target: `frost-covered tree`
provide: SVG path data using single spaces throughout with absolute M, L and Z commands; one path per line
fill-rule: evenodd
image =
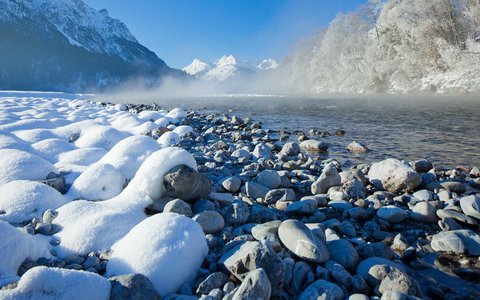
M 289 64 L 292 84 L 296 85 L 303 92 L 319 92 L 352 93 L 365 92 L 374 93 L 447 92 L 460 90 L 474 92 L 479 90 L 480 74 L 480 48 L 478 40 L 480 40 L 480 0 L 433 0 L 429 1 L 407 0 L 372 0 L 355 13 L 338 15 L 328 28 L 298 49 L 292 56 Z

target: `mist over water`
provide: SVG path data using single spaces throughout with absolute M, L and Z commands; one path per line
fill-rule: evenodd
M 386 158 L 395 158 L 411 161 L 424 158 L 432 161 L 436 167 L 445 168 L 464 164 L 476 166 L 480 165 L 480 119 L 480 99 L 475 97 L 454 97 L 444 96 L 428 97 L 412 96 L 396 97 L 386 96 L 364 97 L 323 97 L 240 95 L 228 95 L 185 97 L 175 98 L 154 97 L 150 93 L 147 98 L 138 97 L 136 103 L 156 103 L 166 108 L 177 107 L 196 110 L 202 112 L 235 115 L 245 118 L 250 118 L 264 123 L 264 128 L 275 131 L 284 130 L 292 132 L 291 139 L 296 140 L 295 132 L 307 132 L 311 129 L 330 132 L 332 136 L 324 137 L 312 137 L 326 142 L 330 145 L 329 154 L 322 157 L 339 159 L 343 166 L 347 166 L 376 161 Z M 352 154 L 346 148 L 348 144 L 355 140 L 365 143 L 371 151 L 361 155 Z M 346 136 L 335 136 L 336 129 L 346 130 Z

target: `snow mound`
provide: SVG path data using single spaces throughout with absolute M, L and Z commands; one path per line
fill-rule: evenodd
M 157 142 L 164 147 L 173 146 L 179 143 L 181 139 L 179 135 L 176 132 L 172 131 L 171 131 L 163 133 L 158 139 Z
M 152 202 L 148 199 L 145 199 L 143 204 L 131 205 L 127 201 L 132 199 L 125 198 L 120 195 L 116 198 L 103 201 L 96 202 L 81 200 L 71 202 L 57 209 L 58 215 L 53 222 L 60 225 L 64 228 L 54 236 L 62 242 L 56 249 L 58 257 L 66 257 L 72 254 L 84 255 L 94 251 L 109 250 L 113 244 L 129 232 L 131 228 L 145 219 L 144 208 Z
M 98 163 L 91 166 L 75 180 L 67 194 L 67 196 L 73 199 L 82 199 L 94 201 L 110 199 L 121 193 L 126 182 L 126 180 L 122 173 L 113 166 L 106 163 Z
M 166 116 L 167 117 L 176 119 L 180 119 L 185 118 L 187 113 L 183 109 L 177 108 L 173 108 L 175 109 L 170 110 Z
M 15 289 L 0 291 L 0 298 L 5 300 L 10 299 L 20 300 L 27 299 L 48 299 L 52 300 L 61 299 L 92 300 L 90 299 L 103 300 L 108 300 L 110 296 L 111 285 L 108 279 L 96 274 L 89 272 L 64 269 L 54 268 L 41 267 L 35 267 L 29 270 L 22 276 Z
M 56 168 L 49 162 L 35 155 L 22 151 L 14 149 L 0 149 L 0 186 L 9 182 L 16 180 L 45 180 L 47 176 L 50 172 L 58 173 Z
M 58 156 L 58 163 L 55 164 L 57 168 L 61 169 L 65 166 L 70 165 L 74 165 L 87 166 L 98 161 L 107 153 L 104 149 L 98 148 L 84 148 L 82 149 L 77 149 L 70 151 L 62 153 Z
M 99 202 L 83 201 L 75 201 L 63 206 L 58 209 L 58 215 L 54 222 L 62 226 L 63 230 L 55 235 L 62 241 L 57 249 L 60 256 L 66 256 L 72 253 L 81 254 L 86 254 L 93 251 L 109 250 L 114 243 L 124 236 L 136 225 L 146 218 L 144 208 L 153 202 L 153 200 L 162 198 L 164 194 L 163 176 L 171 169 L 179 165 L 186 165 L 194 169 L 198 168 L 192 155 L 185 150 L 178 148 L 164 148 L 152 154 L 145 160 L 133 179 L 120 195 L 114 198 Z
M 172 213 L 162 213 L 150 217 L 136 226 L 123 238 L 112 247 L 113 253 L 107 265 L 107 272 L 108 276 L 136 273 L 142 274 L 149 278 L 161 296 L 176 292 L 182 284 L 194 278 L 198 269 L 201 265 L 208 252 L 208 248 L 202 228 L 194 221 L 184 216 Z
M 0 149 L 15 149 L 23 151 L 30 152 L 31 148 L 29 144 L 16 136 L 16 135 L 10 133 L 6 131 L 0 130 Z
M 21 223 L 25 221 L 29 221 L 36 217 L 37 218 L 41 218 L 45 210 L 50 209 L 55 209 L 67 203 L 68 202 L 63 195 L 53 188 L 41 183 L 30 181 L 19 180 L 21 181 L 12 181 L 0 187 L 0 210 L 2 210 L 6 213 L 0 215 L 0 220 L 1 220 L 11 223 Z
M 102 157 L 98 163 L 108 163 L 118 169 L 126 179 L 132 179 L 144 160 L 154 152 L 160 150 L 160 146 L 153 138 L 146 136 L 131 136 L 117 143 L 106 155 Z
M 180 136 L 193 132 L 193 128 L 190 126 L 186 125 L 182 125 L 177 127 L 172 131 L 178 134 Z
M 76 147 L 70 143 L 66 141 L 58 139 L 46 139 L 33 144 L 32 148 L 37 151 L 38 155 L 50 162 L 55 163 L 58 161 L 57 156 L 62 153 L 77 149 Z
M 18 269 L 25 259 L 28 258 L 35 260 L 41 257 L 51 257 L 50 250 L 51 246 L 43 237 L 30 235 L 23 233 L 19 230 L 6 222 L 0 221 L 0 252 L 2 256 L 0 260 L 0 275 L 4 274 L 7 275 L 16 275 Z M 2 298 L 0 293 L 0 298 Z
M 121 132 L 109 126 L 93 126 L 83 131 L 77 141 L 75 141 L 75 145 L 80 148 L 101 148 L 107 150 L 109 150 L 117 143 L 128 136 L 128 134 L 124 132 Z

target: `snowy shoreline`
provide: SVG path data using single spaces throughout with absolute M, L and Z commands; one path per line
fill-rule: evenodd
M 79 99 L 84 94 L 0 92 L 0 234 L 0 249 L 4 259 L 0 263 L 0 299 L 43 298 L 47 290 L 54 298 L 99 299 L 137 297 L 176 299 L 205 299 L 207 295 L 215 299 L 289 298 L 312 299 L 322 295 L 334 299 L 343 299 L 355 294 L 355 299 L 377 296 L 388 299 L 405 295 L 413 297 L 479 297 L 480 251 L 480 171 L 477 166 L 460 166 L 451 170 L 438 170 L 426 159 L 410 163 L 391 159 L 342 170 L 342 163 L 331 159 L 322 161 L 308 152 L 328 151 L 328 145 L 308 135 L 298 135 L 299 142 L 285 142 L 291 133 L 265 131 L 257 121 L 219 114 L 206 115 L 176 108 L 169 111 L 146 105 L 114 105 Z M 352 143 L 350 151 L 369 151 L 363 145 Z

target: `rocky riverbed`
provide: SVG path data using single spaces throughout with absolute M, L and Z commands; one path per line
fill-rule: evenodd
M 347 168 L 334 159 L 323 160 L 316 154 L 328 151 L 328 144 L 315 132 L 264 131 L 261 123 L 227 114 L 206 114 L 176 109 L 169 112 L 156 106 L 140 105 L 115 105 L 77 101 L 71 108 L 65 121 L 49 129 L 55 137 L 40 131 L 44 124 L 15 121 L 2 121 L 2 151 L 18 160 L 22 151 L 38 157 L 53 152 L 37 145 L 48 138 L 75 145 L 69 152 L 90 149 L 83 162 L 94 155 L 94 149 L 105 149 L 97 159 L 92 159 L 81 168 L 70 158 L 69 165 L 59 152 L 51 162 L 54 168 L 27 157 L 48 175 L 41 178 L 25 178 L 24 174 L 13 175 L 22 164 L 3 163 L 0 184 L 5 196 L 0 201 L 0 231 L 13 237 L 9 243 L 0 241 L 0 250 L 12 245 L 32 245 L 49 250 L 9 254 L 7 250 L 0 264 L 0 298 L 10 299 L 40 295 L 47 289 L 59 289 L 69 284 L 43 282 L 40 278 L 61 274 L 59 281 L 68 282 L 68 275 L 104 293 L 93 294 L 96 298 L 127 299 L 314 299 L 480 299 L 480 171 L 477 166 L 459 166 L 450 170 L 436 169 L 435 163 L 420 158 L 411 162 L 390 159 Z M 95 135 L 78 126 L 71 130 L 60 130 L 76 122 L 79 109 L 104 127 L 94 127 Z M 363 143 L 352 141 L 348 148 L 352 153 L 369 151 Z M 32 196 L 38 190 L 48 195 L 51 205 Z M 48 101 L 35 101 L 29 109 L 48 106 Z M 11 114 L 27 111 L 12 104 Z M 67 105 L 65 101 L 58 104 L 55 110 Z M 33 207 L 37 210 L 33 213 L 24 207 Z M 17 204 L 19 196 L 24 200 L 22 205 Z M 58 292 L 59 298 L 71 296 Z M 131 127 L 132 120 L 142 120 Z

